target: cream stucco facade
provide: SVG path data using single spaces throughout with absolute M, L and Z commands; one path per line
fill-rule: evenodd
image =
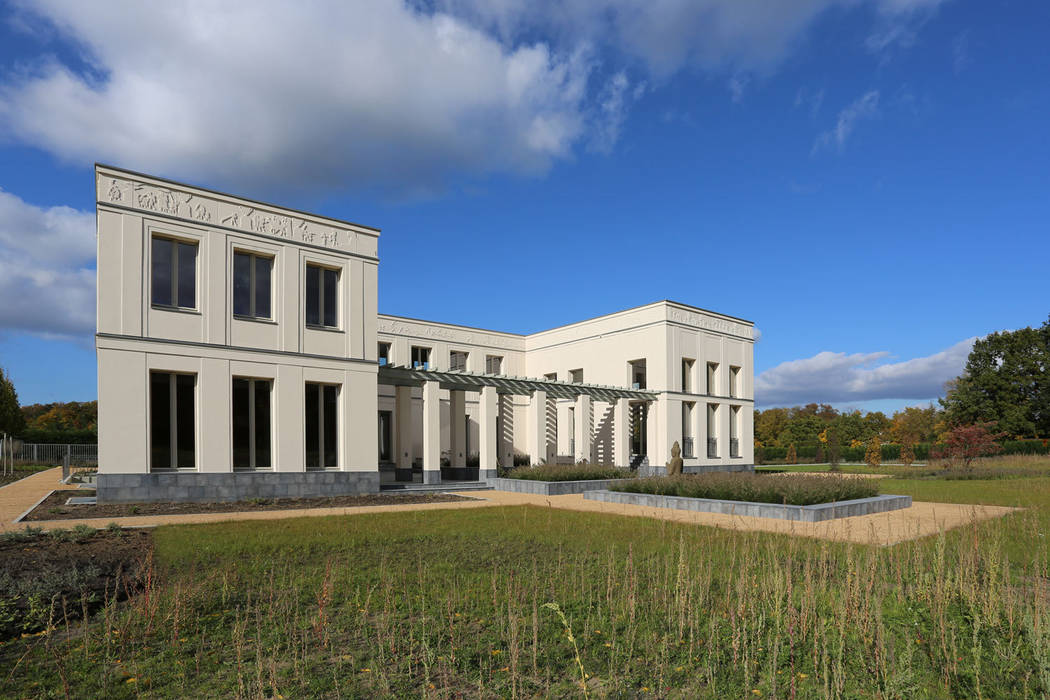
M 529 335 L 484 330 L 377 313 L 378 229 L 256 202 L 106 166 L 97 166 L 98 277 L 99 497 L 104 500 L 216 499 L 377 491 L 382 483 L 486 478 L 517 461 L 587 461 L 645 468 L 665 464 L 673 441 L 684 445 L 686 470 L 749 468 L 753 461 L 753 324 L 676 302 L 662 301 Z

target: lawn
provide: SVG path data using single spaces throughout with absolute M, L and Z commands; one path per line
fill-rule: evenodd
M 1050 693 L 1050 478 L 973 481 L 886 479 L 881 490 L 927 500 L 1023 505 L 1029 510 L 923 540 L 889 547 L 858 546 L 766 533 L 745 533 L 653 520 L 530 507 L 417 512 L 157 528 L 152 571 L 145 590 L 129 601 L 111 603 L 85 622 L 57 620 L 53 633 L 11 640 L 0 649 L 0 696 L 315 697 L 429 696 L 436 697 L 594 696 L 733 697 L 1034 697 Z

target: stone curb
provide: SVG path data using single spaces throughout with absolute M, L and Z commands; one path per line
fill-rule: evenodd
M 774 518 L 806 522 L 815 522 L 884 512 L 911 507 L 912 500 L 910 496 L 884 495 L 868 498 L 806 506 L 670 496 L 610 491 L 605 489 L 588 491 L 582 495 L 585 499 L 615 503 L 661 508 L 665 508 L 751 517 Z

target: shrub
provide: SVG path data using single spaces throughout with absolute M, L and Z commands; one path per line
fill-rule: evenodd
M 788 448 L 786 456 L 786 462 L 789 464 L 796 464 L 798 460 L 796 447 L 794 443 L 791 443 Z
M 810 505 L 878 496 L 877 480 L 852 477 L 833 477 L 802 474 L 780 474 L 776 475 L 714 472 L 705 474 L 637 479 L 610 485 L 610 490 L 635 493 L 794 505 Z
M 584 463 L 576 465 L 541 465 L 533 467 L 521 467 L 508 471 L 506 475 L 507 478 L 542 481 L 568 481 L 627 478 L 631 475 L 627 470 L 605 465 Z
M 878 436 L 873 436 L 870 441 L 866 450 L 864 460 L 869 466 L 876 469 L 880 467 L 882 455 L 881 445 Z
M 911 443 L 906 443 L 901 446 L 899 459 L 905 466 L 910 467 L 915 460 L 915 455 L 913 447 Z
M 993 423 L 978 423 L 976 424 L 956 427 L 949 431 L 945 440 L 945 456 L 953 462 L 961 465 L 966 469 L 970 469 L 974 459 L 998 453 L 1002 448 L 995 441 L 1004 435 L 1000 433 L 992 433 L 990 429 Z

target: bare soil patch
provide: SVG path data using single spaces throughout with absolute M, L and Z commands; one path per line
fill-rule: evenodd
M 83 489 L 55 491 L 23 519 L 28 522 L 141 516 L 249 512 L 322 508 L 429 504 L 472 500 L 464 497 L 444 493 L 351 495 L 316 498 L 294 498 L 256 499 L 249 501 L 204 503 L 179 503 L 171 502 L 124 504 L 66 505 L 66 501 L 71 497 L 94 496 L 96 491 Z
M 9 533 L 0 538 L 0 618 L 0 640 L 37 631 L 93 612 L 110 600 L 126 599 L 139 590 L 146 570 L 151 564 L 152 534 L 142 530 L 94 530 L 83 529 L 42 532 L 29 530 Z

